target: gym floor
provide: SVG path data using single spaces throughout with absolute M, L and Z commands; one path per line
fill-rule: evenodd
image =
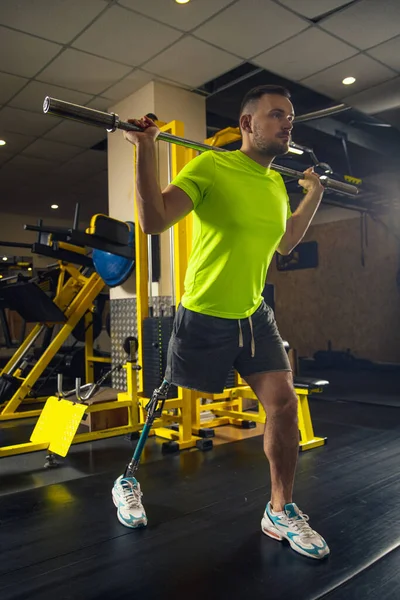
M 311 525 L 326 537 L 332 554 L 326 561 L 314 561 L 294 553 L 286 543 L 278 543 L 260 532 L 260 518 L 269 493 L 268 466 L 263 454 L 260 431 L 247 432 L 248 438 L 229 443 L 217 443 L 211 452 L 189 451 L 162 457 L 159 442 L 153 438 L 149 440 L 139 474 L 150 525 L 144 530 L 128 530 L 118 523 L 110 494 L 112 483 L 132 453 L 130 443 L 123 437 L 73 447 L 60 469 L 43 470 L 44 452 L 1 460 L 1 531 L 0 596 L 2 600 L 91 599 L 138 598 L 140 593 L 147 599 L 262 598 L 285 600 L 354 600 L 400 600 L 400 522 L 397 516 L 400 485 L 399 437 L 400 425 L 398 408 L 321 399 L 316 396 L 310 403 L 316 435 L 329 437 L 327 446 L 299 454 L 295 500 L 303 511 L 311 516 Z M 1 429 L 1 444 L 10 443 L 12 436 L 26 434 L 30 424 Z M 217 432 L 216 442 L 225 442 L 226 427 Z

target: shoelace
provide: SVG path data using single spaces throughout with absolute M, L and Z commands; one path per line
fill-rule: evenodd
M 297 530 L 302 537 L 306 538 L 310 538 L 314 537 L 314 532 L 308 523 L 309 519 L 309 516 L 301 512 L 296 518 L 288 518 L 288 523 L 289 521 L 290 526 Z
M 127 504 L 129 508 L 141 508 L 141 498 L 143 494 L 141 493 L 140 489 L 131 482 L 123 478 L 120 483 L 123 489 L 124 493 L 124 497 Z

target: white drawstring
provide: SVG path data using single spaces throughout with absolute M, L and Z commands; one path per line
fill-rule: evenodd
M 243 334 L 241 324 L 240 318 L 238 321 L 239 325 L 239 347 L 241 347 L 242 348 L 244 344 L 243 341 Z
M 255 357 L 255 343 L 253 327 L 252 318 L 251 316 L 248 318 L 250 326 L 251 336 L 251 357 Z M 239 318 L 238 322 L 239 326 L 239 346 L 241 349 L 244 345 L 242 328 L 241 324 L 241 320 Z
M 250 315 L 249 319 L 251 334 L 251 356 L 254 357 L 255 355 L 255 342 L 253 328 L 252 318 Z

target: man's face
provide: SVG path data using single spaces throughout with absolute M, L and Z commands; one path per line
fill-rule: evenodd
M 251 119 L 252 139 L 252 144 L 259 153 L 271 156 L 277 156 L 286 154 L 289 150 L 289 144 L 291 137 L 291 131 L 293 127 L 294 113 L 293 106 L 289 99 L 279 95 L 274 95 L 268 94 L 260 98 Z

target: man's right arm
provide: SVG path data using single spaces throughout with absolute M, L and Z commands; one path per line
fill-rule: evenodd
M 189 196 L 180 188 L 170 185 L 162 192 L 158 183 L 156 153 L 156 140 L 159 130 L 149 118 L 145 117 L 143 119 L 130 121 L 142 128 L 143 132 L 124 132 L 125 138 L 136 146 L 136 198 L 139 222 L 144 234 L 156 234 L 161 233 L 190 213 L 193 208 L 193 203 Z

